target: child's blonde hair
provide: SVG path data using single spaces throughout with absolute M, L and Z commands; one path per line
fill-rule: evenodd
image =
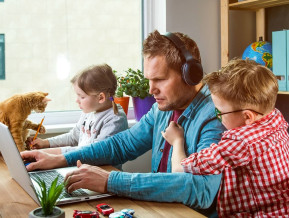
M 84 91 L 87 95 L 92 95 L 97 94 L 101 92 L 105 93 L 106 97 L 110 99 L 112 102 L 113 107 L 115 115 L 116 114 L 118 114 L 118 109 L 114 101 L 113 97 L 115 93 L 117 86 L 117 80 L 110 66 L 106 64 L 101 64 L 103 65 L 94 65 L 87 68 L 80 72 L 71 79 L 71 83 L 75 84 L 76 82 L 78 86 L 78 87 Z
M 246 106 L 251 106 L 257 109 L 261 112 L 265 113 L 269 112 L 274 109 L 278 91 L 278 83 L 276 78 L 272 71 L 266 67 L 256 63 L 255 61 L 247 59 L 246 60 L 238 59 L 234 59 L 229 61 L 227 65 L 217 72 L 213 72 L 209 74 L 204 77 L 203 82 L 207 84 L 212 94 L 214 94 L 228 101 L 232 102 L 234 109 L 238 109 L 248 107 Z

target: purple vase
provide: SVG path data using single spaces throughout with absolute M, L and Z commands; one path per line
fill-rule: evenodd
M 138 97 L 134 97 L 132 98 L 134 107 L 134 109 L 135 118 L 138 122 L 141 118 L 141 117 L 149 111 L 154 103 L 155 103 L 155 98 L 152 96 L 150 96 L 143 99 L 142 99 Z

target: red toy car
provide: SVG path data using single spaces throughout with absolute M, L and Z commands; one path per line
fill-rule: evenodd
M 74 210 L 73 217 L 76 218 L 99 218 L 99 213 L 96 211 L 84 211 Z
M 96 205 L 97 210 L 102 214 L 105 216 L 106 216 L 114 212 L 114 209 L 109 205 L 105 203 L 101 203 L 101 204 Z

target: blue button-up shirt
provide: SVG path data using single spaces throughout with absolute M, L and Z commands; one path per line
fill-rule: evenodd
M 172 147 L 169 154 L 167 169 L 167 173 L 156 173 L 158 169 L 161 159 L 165 141 L 160 132 L 166 128 L 173 111 L 160 111 L 156 102 L 150 111 L 136 124 L 130 129 L 117 134 L 105 140 L 80 148 L 79 150 L 64 154 L 67 161 L 68 165 L 75 165 L 77 160 L 93 165 L 118 164 L 122 164 L 129 160 L 133 160 L 152 148 L 152 166 L 151 173 L 131 173 L 116 171 L 112 171 L 109 176 L 107 187 L 108 192 L 123 196 L 141 200 L 165 202 L 180 202 L 186 205 L 196 208 L 208 208 L 212 203 L 217 193 L 221 179 L 221 175 L 195 175 L 188 173 L 171 173 L 171 161 Z M 184 129 L 186 154 L 189 155 L 202 149 L 210 146 L 211 143 L 218 143 L 221 137 L 221 133 L 225 130 L 221 123 L 216 119 L 214 111 L 214 106 L 207 86 L 204 86 L 179 118 L 178 122 Z

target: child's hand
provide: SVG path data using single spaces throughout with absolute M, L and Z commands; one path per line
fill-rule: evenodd
M 32 142 L 33 138 L 34 137 L 28 137 L 25 143 L 29 146 L 31 145 L 32 147 L 32 149 L 36 149 L 49 148 L 50 146 L 49 142 L 48 140 L 40 139 L 42 138 L 37 138 L 33 141 Z
M 163 137 L 164 137 L 169 144 L 174 145 L 179 144 L 183 144 L 184 140 L 184 131 L 181 125 L 178 124 L 173 121 L 172 120 L 166 130 L 161 132 Z

